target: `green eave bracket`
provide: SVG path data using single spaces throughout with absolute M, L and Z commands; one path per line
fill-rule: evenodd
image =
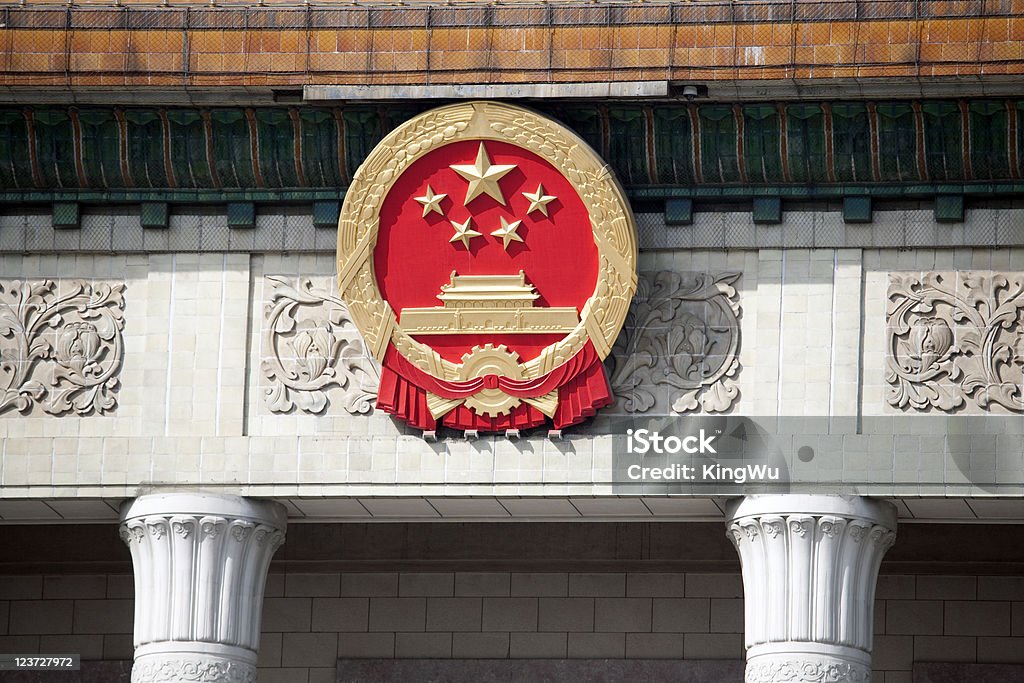
M 337 226 L 340 212 L 341 205 L 339 201 L 314 201 L 312 214 L 314 227 L 319 228 L 333 228 Z
M 52 206 L 52 226 L 56 229 L 76 229 L 80 227 L 80 215 L 79 204 L 76 202 L 55 202 Z
M 169 211 L 168 204 L 163 202 L 149 202 L 141 204 L 140 215 L 141 228 L 151 228 L 164 229 L 168 228 L 169 220 Z
M 845 223 L 870 223 L 872 220 L 872 199 L 868 196 L 860 196 L 858 197 L 845 197 L 843 200 L 843 210 L 842 208 L 843 219 Z
M 936 222 L 941 223 L 959 223 L 964 221 L 964 199 L 963 195 L 940 195 L 935 197 L 934 206 L 934 217 Z
M 776 196 L 770 197 L 755 197 L 753 200 L 753 222 L 756 224 L 777 224 L 782 222 L 782 217 L 781 198 Z
M 669 226 L 691 225 L 693 221 L 693 199 L 685 198 L 683 199 L 669 199 L 665 201 L 665 224 Z
M 255 204 L 251 202 L 233 202 L 227 204 L 227 223 L 229 228 L 235 228 L 239 229 L 246 228 L 250 229 L 255 227 Z

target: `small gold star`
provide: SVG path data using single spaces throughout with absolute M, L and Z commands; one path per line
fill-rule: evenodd
M 469 183 L 466 198 L 464 203 L 467 207 L 469 203 L 481 194 L 486 194 L 504 206 L 506 203 L 499 185 L 498 181 L 517 166 L 512 164 L 492 165 L 483 143 L 481 142 L 474 165 L 453 165 L 449 167 Z
M 461 241 L 466 249 L 469 249 L 472 238 L 482 236 L 480 232 L 473 230 L 470 226 L 472 218 L 468 218 L 462 223 L 452 221 L 451 223 L 456 233 L 449 239 L 450 243 Z
M 502 228 L 493 231 L 490 235 L 502 238 L 503 242 L 503 247 L 506 251 L 511 241 L 524 242 L 523 238 L 516 232 L 522 221 L 515 221 L 509 224 L 504 217 L 500 217 Z
M 447 194 L 435 194 L 430 185 L 428 184 L 425 195 L 420 197 L 416 197 L 415 200 L 423 205 L 423 210 L 422 217 L 426 217 L 432 211 L 444 216 L 444 212 L 440 207 L 440 202 L 447 197 Z
M 546 195 L 542 184 L 539 184 L 537 190 L 533 193 L 525 192 L 521 193 L 531 202 L 526 214 L 528 214 L 538 209 L 544 216 L 549 216 L 548 211 L 547 204 L 558 198 L 556 196 Z

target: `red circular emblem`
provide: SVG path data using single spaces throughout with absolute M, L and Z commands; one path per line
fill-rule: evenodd
M 550 419 L 557 428 L 581 421 L 612 400 L 601 359 L 609 352 L 635 288 L 636 241 L 632 217 L 618 185 L 588 147 L 564 127 L 531 112 L 506 105 L 470 103 L 427 112 L 398 128 L 372 152 L 349 189 L 339 224 L 339 286 L 354 318 L 383 367 L 377 406 L 422 429 L 434 429 L 439 421 L 450 427 L 486 431 L 535 427 Z

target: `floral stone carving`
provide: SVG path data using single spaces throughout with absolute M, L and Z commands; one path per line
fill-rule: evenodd
M 307 413 L 322 413 L 329 405 L 327 390 L 336 387 L 343 390 L 340 395 L 342 407 L 351 414 L 369 413 L 376 398 L 380 375 L 379 366 L 369 358 L 361 336 L 353 324 L 345 303 L 340 299 L 314 287 L 310 278 L 300 278 L 293 285 L 284 277 L 266 276 L 272 289 L 265 313 L 263 374 L 270 384 L 265 391 L 268 407 L 273 412 L 288 412 L 296 408 Z
M 1024 381 L 1024 328 L 1021 323 L 1024 310 L 1024 274 L 951 272 L 918 274 L 891 274 L 888 293 L 886 381 L 890 386 L 887 398 L 889 405 L 902 409 L 954 411 L 958 409 L 983 411 L 1002 408 L 1014 412 L 1024 412 L 1022 385 Z
M 862 664 L 846 662 L 824 661 L 808 658 L 792 657 L 748 664 L 743 683 L 870 683 L 872 677 L 870 669 Z
M 59 415 L 71 412 L 81 415 L 107 413 L 115 408 L 119 373 L 124 353 L 122 334 L 124 323 L 124 284 L 92 283 L 78 279 L 56 282 L 49 280 L 23 281 L 0 280 L 0 413 L 15 410 L 28 413 L 37 407 L 50 414 Z
M 132 683 L 255 683 L 257 676 L 256 668 L 247 663 L 227 661 L 210 661 L 211 658 L 188 654 L 180 654 L 176 656 L 165 657 L 155 661 L 142 660 L 135 663 L 132 672 Z
M 614 346 L 612 358 L 611 385 L 621 408 L 629 413 L 644 413 L 656 408 L 658 387 L 668 389 L 671 411 L 678 413 L 697 411 L 718 412 L 728 410 L 740 394 L 735 379 L 740 366 L 738 358 L 740 306 L 734 284 L 742 274 L 660 271 L 653 273 L 641 273 L 637 292 L 623 329 Z

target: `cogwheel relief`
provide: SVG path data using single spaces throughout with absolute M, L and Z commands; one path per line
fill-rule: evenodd
M 462 356 L 461 379 L 470 379 L 476 377 L 486 377 L 490 375 L 502 376 L 517 380 L 524 379 L 519 359 L 519 354 L 514 351 L 509 351 L 504 344 L 496 346 L 489 343 L 482 346 L 476 345 L 467 353 Z M 520 399 L 509 395 L 495 388 L 487 388 L 466 399 L 465 405 L 478 413 L 492 417 L 504 414 L 521 403 Z

